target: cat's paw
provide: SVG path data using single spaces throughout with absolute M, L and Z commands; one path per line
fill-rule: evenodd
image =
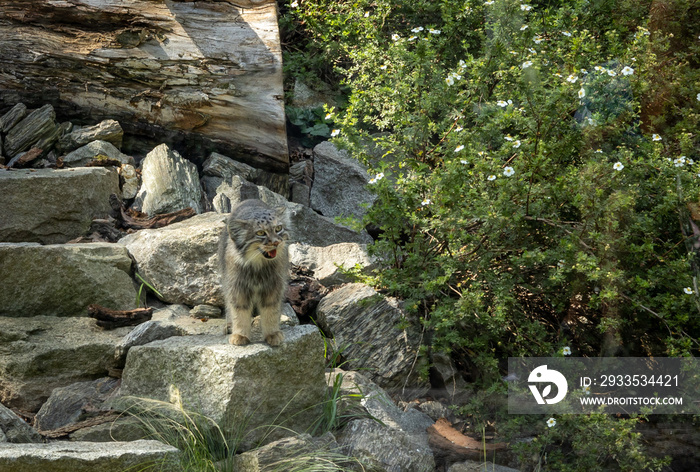
M 237 334 L 232 334 L 229 338 L 229 344 L 243 346 L 249 344 L 250 342 L 249 338 L 245 336 Z
M 277 332 L 272 333 L 265 336 L 265 341 L 271 346 L 275 347 L 281 345 L 284 339 L 284 335 L 281 331 L 277 331 Z

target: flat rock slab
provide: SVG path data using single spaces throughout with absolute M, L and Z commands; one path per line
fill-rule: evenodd
M 132 328 L 126 327 L 106 332 L 96 327 L 95 320 L 87 318 L 60 318 L 44 316 L 27 318 L 14 318 L 0 317 L 0 402 L 9 407 L 36 412 L 51 394 L 54 388 L 61 387 L 106 376 L 110 368 L 115 366 L 114 355 L 115 347 Z
M 49 0 L 2 0 L 3 22 L 0 26 L 0 62 L 7 66 L 0 89 L 0 108 L 9 108 L 20 100 L 35 108 L 33 101 L 44 100 L 52 103 L 60 116 L 82 119 L 89 115 L 93 122 L 108 118 L 117 119 L 129 134 L 178 139 L 186 146 L 199 150 L 214 148 L 262 167 L 285 170 L 288 161 L 283 94 L 282 58 L 275 0 L 239 0 L 235 2 L 190 2 L 155 0 L 73 0 L 69 2 Z M 108 30 L 98 31 L 95 24 L 110 23 Z M 66 31 L 70 31 L 71 41 L 66 40 Z
M 179 451 L 175 448 L 156 441 L 148 440 L 140 440 L 132 442 L 95 443 L 91 442 L 58 442 L 46 444 L 6 444 L 0 447 L 0 472 L 123 472 L 127 470 L 145 470 L 146 466 L 163 465 L 161 470 L 174 471 L 183 470 L 178 466 Z
M 87 233 L 93 219 L 107 217 L 110 213 L 109 195 L 114 194 L 120 195 L 118 174 L 115 170 L 103 168 L 77 168 L 57 170 L 51 169 L 29 170 L 0 170 L 0 194 L 2 201 L 0 208 L 0 242 L 38 242 L 44 244 L 53 244 L 64 243 Z
M 272 348 L 263 342 L 243 346 L 229 345 L 225 336 L 193 336 L 175 337 L 141 346 L 132 347 L 128 354 L 121 385 L 121 395 L 165 401 L 171 401 L 175 392 L 186 408 L 199 412 L 221 425 L 226 434 L 239 434 L 242 426 L 247 432 L 242 445 L 244 451 L 263 439 L 267 442 L 289 435 L 287 431 L 268 427 L 281 424 L 290 429 L 303 432 L 317 418 L 318 409 L 326 394 L 323 341 L 317 327 L 309 325 L 284 329 L 285 341 L 280 347 Z
M 125 248 L 119 245 L 106 243 L 92 243 L 43 246 L 35 243 L 0 243 L 0 273 L 8 274 L 8 285 L 6 290 L 0 290 L 0 316 L 17 317 L 29 317 L 41 315 L 60 316 L 87 316 L 87 305 L 98 304 L 108 308 L 121 310 L 134 308 L 137 292 L 130 275 L 132 262 Z

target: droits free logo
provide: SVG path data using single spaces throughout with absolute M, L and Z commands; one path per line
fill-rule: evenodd
M 528 383 L 536 383 L 539 385 L 534 385 L 530 384 L 529 387 L 538 404 L 542 405 L 547 404 L 555 404 L 561 401 L 566 396 L 568 389 L 568 384 L 565 377 L 558 371 L 551 369 L 547 369 L 547 365 L 541 365 L 533 370 L 528 377 Z M 557 391 L 556 395 L 552 398 L 548 398 L 552 390 L 552 384 L 556 385 Z M 543 384 L 547 384 L 540 393 L 539 386 Z

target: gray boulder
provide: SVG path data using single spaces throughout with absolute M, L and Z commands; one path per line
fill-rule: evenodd
M 39 471 L 54 472 L 122 472 L 126 470 L 143 470 L 156 464 L 164 470 L 175 472 L 182 470 L 179 464 L 180 452 L 175 448 L 156 441 L 148 440 L 141 440 L 133 442 L 115 442 L 105 443 L 83 442 L 57 442 L 45 444 L 7 444 L 0 448 L 0 472 L 35 472 Z
M 362 204 L 371 205 L 376 197 L 367 188 L 369 177 L 364 167 L 358 162 L 350 157 L 346 151 L 340 151 L 332 142 L 322 142 L 314 148 L 314 180 L 311 190 L 310 198 L 311 208 L 327 217 L 353 217 L 361 221 L 366 211 Z
M 274 192 L 283 196 L 287 196 L 289 177 L 285 174 L 279 174 L 267 172 L 263 170 L 255 168 L 213 151 L 203 165 L 202 174 L 203 172 L 202 183 L 210 202 L 212 201 L 217 192 L 217 188 L 224 182 L 230 182 L 233 176 L 237 176 L 256 185 L 262 186 Z
M 124 164 L 134 165 L 134 158 L 123 153 L 111 143 L 101 140 L 95 140 L 69 153 L 63 157 L 64 167 L 81 167 L 86 165 L 87 163 L 101 155 L 113 159 L 117 160 Z
M 10 409 L 0 403 L 0 443 L 6 442 L 15 443 L 36 443 L 41 442 L 42 438 L 36 431 Z
M 322 247 L 311 246 L 299 243 L 291 244 L 289 250 L 291 264 L 305 267 L 313 271 L 313 277 L 319 280 L 321 284 L 327 287 L 346 283 L 351 281 L 351 277 L 344 274 L 340 268 L 351 269 L 358 267 L 365 271 L 370 270 L 375 267 L 374 261 L 367 253 L 367 245 L 355 243 L 340 243 Z
M 142 184 L 133 204 L 133 208 L 151 215 L 173 212 L 190 207 L 200 214 L 203 210 L 203 196 L 196 165 L 186 160 L 176 151 L 172 150 L 165 144 L 161 144 L 148 153 L 141 164 L 142 172 Z
M 221 425 L 226 435 L 241 434 L 240 427 L 245 424 L 246 433 L 242 441 L 242 451 L 263 440 L 267 443 L 288 435 L 286 428 L 296 431 L 303 431 L 311 425 L 325 396 L 323 341 L 316 326 L 305 325 L 284 329 L 285 341 L 280 347 L 273 348 L 253 338 L 254 343 L 245 347 L 229 345 L 225 336 L 195 336 L 175 337 L 132 348 L 129 352 L 122 380 L 121 395 L 182 403 L 185 408 L 195 410 Z
M 350 422 L 338 437 L 338 442 L 345 453 L 358 459 L 362 462 L 386 472 L 433 472 L 435 468 L 435 461 L 430 448 L 420 443 L 416 443 L 410 435 L 399 429 L 395 429 L 370 419 L 358 419 Z
M 96 140 L 106 141 L 112 144 L 118 148 L 122 147 L 123 130 L 118 122 L 114 120 L 105 120 L 93 126 L 77 127 L 73 128 L 71 132 L 60 138 L 57 147 L 64 152 L 69 152 Z
M 344 226 L 337 224 L 334 220 L 320 215 L 308 207 L 295 203 L 288 203 L 287 206 L 290 212 L 293 228 L 293 237 L 295 242 L 303 243 L 312 246 L 322 247 L 340 243 L 351 243 L 368 244 L 372 242 L 372 238 L 364 230 L 358 232 Z
M 12 290 L 0 290 L 0 316 L 13 317 L 32 317 L 38 315 L 65 316 L 87 316 L 87 305 L 98 304 L 113 309 L 130 309 L 135 306 L 136 290 L 130 275 L 132 262 L 125 248 L 118 245 L 106 243 L 88 243 L 44 246 L 34 243 L 0 243 L 0 273 L 12 274 Z
M 118 366 L 123 367 L 128 352 L 132 347 L 147 344 L 154 341 L 166 339 L 175 336 L 182 336 L 188 334 L 185 329 L 173 323 L 153 320 L 150 320 L 140 324 L 135 328 L 118 343 L 115 349 L 115 361 Z
M 114 358 L 115 345 L 132 329 L 128 327 L 107 331 L 97 328 L 94 320 L 87 318 L 61 318 L 46 316 L 38 316 L 29 318 L 12 318 L 0 317 L 0 402 L 9 407 L 32 412 L 36 412 L 49 397 L 54 388 L 63 387 L 77 382 L 88 381 L 108 375 L 109 370 L 115 367 Z
M 337 289 L 322 299 L 317 308 L 317 321 L 320 326 L 332 333 L 336 347 L 340 348 L 350 370 L 363 370 L 370 379 L 384 389 L 397 391 L 414 390 L 413 395 L 418 396 L 428 390 L 428 382 L 419 378 L 420 364 L 417 359 L 420 343 L 420 333 L 414 332 L 409 328 L 403 329 L 397 327 L 404 322 L 405 317 L 400 308 L 397 300 L 383 296 L 370 287 L 362 284 L 348 284 Z
M 315 438 L 307 434 L 285 438 L 271 443 L 257 449 L 233 456 L 232 465 L 235 471 L 242 472 L 263 472 L 271 470 L 296 470 L 303 466 L 305 470 L 341 471 L 348 470 L 354 470 L 354 466 L 359 466 L 348 457 L 343 457 L 340 452 L 340 447 L 331 433 L 326 433 L 325 435 Z
M 18 103 L 0 118 L 0 132 L 7 133 L 11 129 L 25 117 L 27 113 L 27 107 L 22 103 Z
M 119 172 L 122 182 L 122 198 L 125 200 L 129 200 L 135 198 L 140 187 L 140 180 L 134 166 L 129 164 L 125 164 L 120 167 Z
M 4 147 L 5 153 L 8 157 L 12 157 L 21 152 L 29 150 L 36 143 L 46 137 L 54 135 L 57 127 L 55 112 L 51 105 L 46 105 L 33 111 L 27 115 L 10 129 L 5 138 Z
M 110 194 L 119 194 L 119 179 L 116 171 L 104 168 L 55 169 L 0 171 L 0 193 L 3 203 L 0 212 L 0 241 L 13 242 L 39 242 L 43 244 L 52 244 L 63 243 L 88 233 L 93 218 L 108 218 L 111 210 L 109 199 Z
M 193 305 L 206 304 L 223 306 L 223 298 L 220 287 L 218 272 L 218 244 L 219 236 L 224 227 L 225 215 L 209 212 L 162 228 L 142 230 L 121 239 L 118 244 L 124 245 L 135 260 L 138 273 L 161 293 L 164 301 L 169 303 Z
M 84 419 L 92 412 L 97 411 L 108 397 L 118 386 L 118 379 L 107 377 L 92 381 L 80 382 L 64 387 L 55 388 L 48 399 L 37 413 L 35 417 L 35 427 L 41 431 L 51 431 Z
M 229 213 L 234 206 L 242 201 L 250 199 L 259 199 L 272 206 L 278 206 L 285 205 L 287 201 L 284 197 L 270 190 L 265 187 L 256 185 L 248 181 L 237 175 L 233 175 L 231 179 L 220 184 L 216 189 L 216 194 L 212 200 L 212 205 L 215 210 L 220 213 Z

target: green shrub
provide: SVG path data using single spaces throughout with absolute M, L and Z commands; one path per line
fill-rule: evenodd
M 364 220 L 382 231 L 372 250 L 385 264 L 367 281 L 405 299 L 415 318 L 429 329 L 432 349 L 443 351 L 478 373 L 476 380 L 486 389 L 498 385 L 508 356 L 551 356 L 570 345 L 574 356 L 621 355 L 687 356 L 697 354 L 700 329 L 697 255 L 700 245 L 700 157 L 700 71 L 698 64 L 700 25 L 691 1 L 671 0 L 661 8 L 649 0 L 497 1 L 453 0 L 301 0 L 291 3 L 282 24 L 298 38 L 287 70 L 313 73 L 348 91 L 347 106 L 334 111 L 331 118 L 341 134 L 333 140 L 367 165 L 373 178 L 368 184 L 379 197 Z

